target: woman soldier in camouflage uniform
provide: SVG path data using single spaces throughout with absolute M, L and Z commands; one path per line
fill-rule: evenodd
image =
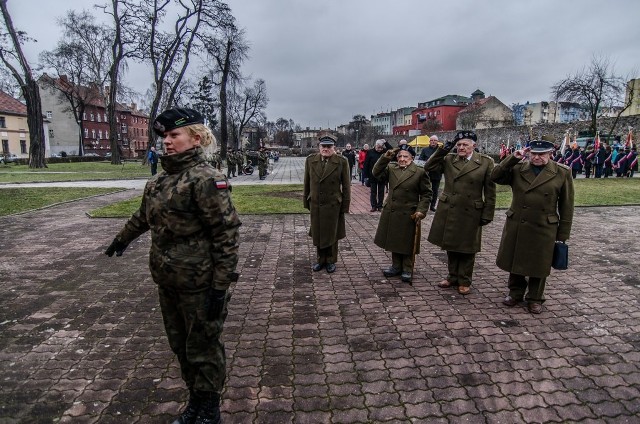
M 175 423 L 180 424 L 195 423 L 220 423 L 219 400 L 226 374 L 224 345 L 220 339 L 226 314 L 227 288 L 239 278 L 236 272 L 240 220 L 231 201 L 227 179 L 206 162 L 201 146 L 210 145 L 212 138 L 210 130 L 204 126 L 202 116 L 195 110 L 178 108 L 168 110 L 159 115 L 154 122 L 154 130 L 163 140 L 165 154 L 160 158 L 163 171 L 148 181 L 139 210 L 133 214 L 105 252 L 109 256 L 120 256 L 129 244 L 147 230 L 151 230 L 150 268 L 153 279 L 158 286 L 160 304 L 166 331 L 172 351 L 177 355 L 184 380 L 190 392 L 188 405 Z

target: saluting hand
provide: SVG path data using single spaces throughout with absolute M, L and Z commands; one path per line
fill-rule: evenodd
M 386 151 L 384 154 L 385 157 L 390 159 L 394 157 L 400 149 L 401 148 L 397 147 Z
M 518 159 L 523 159 L 525 158 L 527 153 L 530 151 L 530 147 L 526 147 L 526 148 L 518 150 L 517 150 L 512 154 Z

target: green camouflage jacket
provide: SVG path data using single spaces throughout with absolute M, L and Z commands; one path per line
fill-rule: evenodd
M 201 148 L 197 147 L 178 154 L 161 156 L 161 163 L 163 171 L 147 182 L 140 207 L 129 220 L 117 236 L 121 242 L 128 244 L 146 231 L 151 230 L 150 268 L 154 281 L 158 284 L 181 290 L 198 291 L 213 287 L 219 290 L 226 290 L 237 277 L 236 271 L 240 220 L 230 198 L 230 186 L 224 175 L 206 163 Z

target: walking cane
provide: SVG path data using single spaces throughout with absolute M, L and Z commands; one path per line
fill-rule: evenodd
M 415 258 L 420 245 L 421 233 L 421 221 L 423 220 L 418 220 L 416 223 L 413 248 L 412 255 L 412 275 L 413 277 L 413 272 L 415 268 Z M 410 282 L 410 285 L 412 285 L 412 282 Z

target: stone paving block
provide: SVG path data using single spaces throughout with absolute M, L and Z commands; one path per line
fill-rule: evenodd
M 506 308 L 502 305 L 507 275 L 493 264 L 505 215 L 499 212 L 483 236 L 483 250 L 477 257 L 473 291 L 467 298 L 434 285 L 446 274 L 445 254 L 422 240 L 425 250 L 416 260 L 416 281 L 413 288 L 382 276 L 380 270 L 390 262 L 389 254 L 371 244 L 379 215 L 364 212 L 347 216 L 348 238 L 342 241 L 338 271 L 332 275 L 310 272 L 315 251 L 308 237 L 308 215 L 244 216 L 239 267 L 241 278 L 234 288 L 224 335 L 228 359 L 228 376 L 221 409 L 226 423 L 484 422 L 633 422 L 640 412 L 640 308 L 638 286 L 626 283 L 638 279 L 637 267 L 627 258 L 638 257 L 640 244 L 630 227 L 616 233 L 627 246 L 627 255 L 619 255 L 607 241 L 594 235 L 589 224 L 597 220 L 607 226 L 623 217 L 640 224 L 640 207 L 578 208 L 572 238 L 589 247 L 573 257 L 571 270 L 551 273 L 544 313 L 531 316 L 524 307 Z M 0 422 L 28 422 L 31 417 L 59 422 L 142 423 L 170 422 L 183 406 L 187 395 L 176 362 L 167 345 L 155 290 L 147 268 L 148 234 L 133 243 L 122 258 L 106 258 L 101 251 L 124 220 L 91 220 L 83 213 L 90 208 L 136 194 L 132 192 L 95 198 L 24 215 L 0 218 L 0 246 L 4 259 L 0 276 L 0 309 L 6 318 L 0 319 Z M 592 270 L 610 252 L 616 255 L 616 273 Z M 29 257 L 35 266 L 27 270 L 18 268 L 22 257 Z M 20 285 L 3 285 L 6 274 L 20 279 Z M 365 189 L 359 195 L 367 202 Z M 431 215 L 422 225 L 430 226 Z

